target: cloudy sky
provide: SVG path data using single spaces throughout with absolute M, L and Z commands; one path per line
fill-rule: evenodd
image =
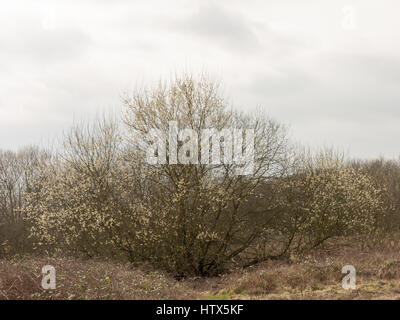
M 110 109 L 117 110 L 121 107 L 121 95 L 143 82 L 150 85 L 176 71 L 205 71 L 223 81 L 226 94 L 236 107 L 249 110 L 261 107 L 276 119 L 289 125 L 293 139 L 312 146 L 336 145 L 357 157 L 399 157 L 400 150 L 400 25 L 398 0 L 318 0 L 190 1 L 68 0 L 49 1 L 11 0 L 1 2 L 0 19 L 0 148 L 16 149 L 27 144 L 46 144 L 80 118 L 87 118 Z

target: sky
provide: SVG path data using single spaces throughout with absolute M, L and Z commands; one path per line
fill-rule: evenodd
M 78 119 L 87 119 L 110 110 L 114 112 L 122 108 L 121 96 L 141 85 L 151 86 L 177 72 L 206 72 L 223 83 L 224 93 L 237 109 L 252 111 L 262 108 L 272 117 L 289 126 L 291 138 L 305 145 L 316 147 L 333 146 L 344 150 L 353 157 L 373 158 L 381 156 L 397 159 L 400 153 L 400 21 L 398 17 L 400 5 L 399 0 L 352 0 L 278 0 L 220 1 L 157 0 L 136 1 L 122 0 L 60 0 L 56 1 L 8 0 L 0 3 L 0 148 L 15 150 L 25 145 L 45 145 L 55 140 Z

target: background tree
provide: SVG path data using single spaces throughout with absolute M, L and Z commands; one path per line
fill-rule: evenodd
M 48 157 L 48 153 L 37 148 L 33 147 L 26 147 L 17 152 L 9 151 L 0 151 L 0 254 L 22 253 L 32 249 L 31 244 L 28 240 L 28 233 L 21 209 L 25 204 L 25 200 L 24 193 L 31 188 L 34 178 L 33 168 L 46 157 Z

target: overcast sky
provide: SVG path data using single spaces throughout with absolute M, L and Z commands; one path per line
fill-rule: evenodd
M 400 153 L 400 4 L 398 0 L 370 0 L 348 1 L 337 0 L 191 1 L 152 1 L 104 0 L 82 1 L 74 0 L 56 1 L 8 0 L 0 3 L 0 148 L 16 149 L 27 144 L 46 144 L 77 120 L 109 109 L 116 110 L 121 107 L 121 95 L 143 82 L 150 85 L 176 71 L 205 71 L 223 81 L 226 94 L 236 107 L 250 110 L 261 107 L 277 120 L 290 125 L 291 136 L 302 143 L 315 146 L 334 145 L 342 148 L 355 157 L 398 157 Z

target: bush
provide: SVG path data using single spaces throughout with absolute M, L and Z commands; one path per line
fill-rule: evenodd
M 387 228 L 387 234 L 390 235 L 400 230 L 400 162 L 395 160 L 386 160 L 382 158 L 381 159 L 371 160 L 354 160 L 349 162 L 348 166 L 361 171 L 371 177 L 375 184 L 380 186 L 385 191 L 383 195 L 386 206 L 387 212 L 385 216 L 385 220 L 381 221 L 383 227 Z
M 317 161 L 307 168 L 302 168 L 296 173 L 278 182 L 276 193 L 274 228 L 284 238 L 283 251 L 286 255 L 292 252 L 299 253 L 304 253 L 320 245 L 330 238 L 343 236 L 362 235 L 372 239 L 382 232 L 382 220 L 387 212 L 383 200 L 383 190 L 376 186 L 370 177 L 359 170 L 346 167 L 341 162 L 329 157 L 322 157 L 322 161 Z
M 205 79 L 195 80 L 190 77 L 183 77 L 150 93 L 139 93 L 126 100 L 127 110 L 125 121 L 129 130 L 124 140 L 116 123 L 101 122 L 94 126 L 75 127 L 66 138 L 64 152 L 49 165 L 38 173 L 38 188 L 27 193 L 27 204 L 25 208 L 32 235 L 38 246 L 49 249 L 83 253 L 88 256 L 101 255 L 124 256 L 134 263 L 148 262 L 177 276 L 217 274 L 253 244 L 263 226 L 262 219 L 255 219 L 248 201 L 258 196 L 258 188 L 262 181 L 281 175 L 284 171 L 287 157 L 287 143 L 285 129 L 278 123 L 261 115 L 250 116 L 232 111 L 218 92 L 216 84 Z M 168 136 L 169 124 L 172 120 L 179 124 L 180 129 L 191 128 L 200 136 L 201 130 L 206 128 L 227 129 L 226 134 L 232 134 L 235 128 L 254 129 L 255 140 L 250 142 L 245 139 L 245 148 L 250 148 L 250 143 L 255 144 L 254 172 L 246 176 L 235 174 L 237 166 L 223 161 L 215 164 L 189 163 L 149 165 L 146 160 L 150 129 L 158 128 L 164 137 Z M 184 149 L 186 140 L 181 137 L 178 144 L 178 154 Z M 227 153 L 227 141 L 219 151 L 222 160 Z M 198 156 L 209 151 L 201 147 Z

